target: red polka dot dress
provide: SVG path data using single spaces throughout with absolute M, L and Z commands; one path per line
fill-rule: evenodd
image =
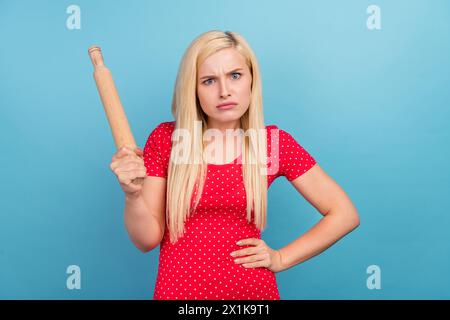
M 153 300 L 179 300 L 183 299 L 194 300 L 280 300 L 275 273 L 266 268 L 247 268 L 235 263 L 230 253 L 249 246 L 237 246 L 236 241 L 247 238 L 261 238 L 261 233 L 253 223 L 248 223 L 246 219 L 246 198 L 240 160 L 241 156 L 227 164 L 208 164 L 207 173 L 203 192 L 196 211 L 185 222 L 185 234 L 174 244 L 170 243 L 169 231 L 167 226 L 160 246 L 159 263 Z M 307 171 L 317 162 L 289 133 L 273 125 L 266 126 L 268 143 L 268 187 L 278 176 L 285 176 L 290 182 Z M 144 148 L 144 161 L 147 171 L 147 175 L 167 178 L 167 172 L 171 148 L 171 136 L 175 126 L 175 121 L 160 123 L 150 134 Z

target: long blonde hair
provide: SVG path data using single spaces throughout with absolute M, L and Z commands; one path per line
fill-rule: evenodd
M 180 164 L 173 161 L 177 156 L 172 148 L 168 169 L 166 201 L 166 221 L 170 234 L 170 243 L 175 243 L 184 233 L 184 224 L 187 219 L 196 209 L 202 193 L 206 176 L 207 166 L 202 156 L 204 148 L 203 135 L 207 127 L 207 117 L 200 105 L 196 92 L 198 68 L 207 57 L 222 49 L 233 47 L 244 57 L 252 75 L 251 97 L 248 110 L 240 119 L 241 128 L 245 134 L 242 143 L 242 171 L 247 201 L 247 222 L 253 221 L 259 230 L 263 230 L 266 225 L 267 197 L 267 171 L 264 163 L 267 159 L 267 143 L 263 113 L 261 80 L 259 66 L 255 55 L 246 41 L 242 36 L 235 32 L 212 30 L 202 34 L 192 41 L 182 58 L 179 68 L 174 90 L 172 105 L 172 113 L 175 119 L 175 131 L 181 129 L 194 139 L 183 140 L 184 147 L 190 149 L 189 162 Z M 202 137 L 195 136 L 195 123 L 202 123 Z M 260 134 L 254 135 L 255 130 Z M 198 187 L 197 192 L 193 190 Z M 246 135 L 250 140 L 245 139 Z

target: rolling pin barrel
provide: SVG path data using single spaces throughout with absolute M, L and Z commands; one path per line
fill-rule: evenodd
M 88 50 L 88 52 L 94 67 L 94 77 L 101 100 L 110 126 L 117 150 L 118 149 L 125 147 L 135 151 L 137 147 L 136 143 L 131 131 L 124 109 L 122 105 L 110 71 L 105 65 L 100 47 L 96 46 L 91 46 Z M 144 178 L 136 178 L 131 182 L 135 184 L 142 184 Z

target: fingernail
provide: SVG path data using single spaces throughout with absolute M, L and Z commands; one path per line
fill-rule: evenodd
M 235 253 L 233 252 L 229 254 L 232 256 L 235 256 Z
M 239 241 L 238 240 L 237 245 L 241 245 L 242 243 L 243 242 Z

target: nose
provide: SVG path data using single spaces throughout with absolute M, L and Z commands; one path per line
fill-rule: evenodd
M 221 98 L 225 98 L 229 96 L 230 96 L 229 90 L 227 85 L 226 80 L 222 81 L 221 80 L 220 89 L 220 96 Z

